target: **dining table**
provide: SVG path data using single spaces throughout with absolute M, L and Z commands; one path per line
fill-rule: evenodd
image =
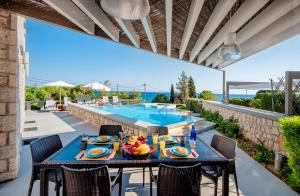
M 49 183 L 48 178 L 49 171 L 55 169 L 59 169 L 62 165 L 74 168 L 93 168 L 106 165 L 110 168 L 134 168 L 157 167 L 161 164 L 176 166 L 191 166 L 200 163 L 203 165 L 218 166 L 222 171 L 222 196 L 229 196 L 229 160 L 219 153 L 213 148 L 205 143 L 201 138 L 197 137 L 194 147 L 194 151 L 200 156 L 193 158 L 174 158 L 166 157 L 160 148 L 160 144 L 153 144 L 152 136 L 147 136 L 146 141 L 152 148 L 152 152 L 147 156 L 143 156 L 143 158 L 137 158 L 137 156 L 130 156 L 120 147 L 119 149 L 112 158 L 105 160 L 78 160 L 78 155 L 81 151 L 80 147 L 79 147 L 83 137 L 79 135 L 61 149 L 43 161 L 40 165 L 40 196 L 48 196 L 48 187 Z M 180 138 L 185 142 L 166 144 L 165 148 L 169 148 L 175 146 L 184 146 L 189 147 L 189 137 L 181 137 Z M 100 146 L 89 142 L 86 149 L 90 149 Z M 106 144 L 101 146 L 113 149 L 113 144 Z M 89 135 L 88 138 L 98 137 Z

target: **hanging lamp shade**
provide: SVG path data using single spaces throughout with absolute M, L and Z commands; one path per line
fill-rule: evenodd
M 241 58 L 241 50 L 239 46 L 237 45 L 236 40 L 236 33 L 232 32 L 229 32 L 226 37 L 225 42 L 224 40 L 224 45 L 221 46 L 218 52 L 218 59 L 221 60 L 226 61 L 230 61 L 237 60 Z
M 101 0 L 101 5 L 104 11 L 108 13 L 110 15 L 117 18 L 127 20 L 137 20 L 145 17 L 149 14 L 150 10 L 150 8 L 148 0 Z

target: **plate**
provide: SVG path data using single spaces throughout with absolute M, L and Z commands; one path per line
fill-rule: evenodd
M 175 146 L 169 149 L 171 150 L 168 151 L 171 151 L 169 152 L 177 156 L 185 157 L 191 154 L 192 153 L 190 149 L 188 148 L 184 148 L 188 151 L 187 152 L 186 154 L 181 153 L 177 151 L 176 152 L 176 148 L 179 146 Z M 182 146 L 181 148 L 183 148 Z
M 102 143 L 111 141 L 112 137 L 110 136 L 103 136 L 101 137 L 106 137 L 106 139 L 100 139 L 101 136 L 94 138 L 93 142 L 94 141 L 95 142 Z
M 172 136 L 171 137 L 170 135 L 168 140 L 165 140 L 165 142 L 172 142 L 176 141 L 176 138 Z M 159 140 L 164 140 L 164 137 L 163 136 L 159 136 Z
M 89 158 L 97 158 L 105 156 L 108 154 L 109 154 L 110 150 L 107 148 L 94 148 L 84 151 L 84 155 Z M 97 154 L 93 154 L 89 153 L 93 150 L 96 150 L 98 149 L 102 151 L 102 153 Z

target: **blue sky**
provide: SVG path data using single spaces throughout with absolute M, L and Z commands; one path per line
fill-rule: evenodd
M 30 79 L 29 84 L 35 83 L 41 85 L 49 80 L 50 81 L 63 80 L 70 83 L 88 83 L 96 80 L 101 82 L 105 80 L 110 80 L 113 87 L 117 84 L 124 86 L 124 90 L 135 87 L 137 91 L 142 87 L 136 87 L 146 82 L 148 91 L 169 91 L 171 83 L 176 84 L 179 74 L 183 71 L 194 78 L 196 85 L 197 91 L 208 89 L 218 93 L 222 87 L 222 72 L 214 70 L 162 56 L 149 52 L 80 33 L 29 19 L 26 24 L 27 30 L 27 50 L 30 54 L 30 78 L 35 78 L 41 79 L 44 81 L 34 81 Z M 299 35 L 250 57 L 242 60 L 226 68 L 227 80 L 234 81 L 267 81 L 271 78 L 275 79 L 284 75 L 285 70 L 293 71 L 300 70 L 300 35 Z

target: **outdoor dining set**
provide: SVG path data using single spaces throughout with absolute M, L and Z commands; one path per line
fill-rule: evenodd
M 200 195 L 200 191 L 202 175 L 213 181 L 215 185 L 215 195 L 217 195 L 218 188 L 217 186 L 218 178 L 222 176 L 222 195 L 229 195 L 229 175 L 234 174 L 237 193 L 239 195 L 235 167 L 235 154 L 236 142 L 223 136 L 218 135 L 214 135 L 210 146 L 206 144 L 197 136 L 196 140 L 192 140 L 187 136 L 168 136 L 168 127 L 162 127 L 158 126 L 148 127 L 147 133 L 151 133 L 151 135 L 140 136 L 130 135 L 122 130 L 121 125 L 101 125 L 98 136 L 88 135 L 81 135 L 77 137 L 65 146 L 63 146 L 59 136 L 55 135 L 49 136 L 35 140 L 30 143 L 32 158 L 32 177 L 30 183 L 28 195 L 31 195 L 33 184 L 36 180 L 40 180 L 40 196 L 48 196 L 48 186 L 50 181 L 55 183 L 56 195 L 59 195 L 61 186 L 63 195 L 111 195 L 114 188 L 118 183 L 118 193 L 122 196 L 122 177 L 124 168 L 139 168 L 143 169 L 143 187 L 145 182 L 146 168 L 149 168 L 150 186 L 150 196 L 153 192 L 153 182 L 157 187 L 157 195 L 196 195 Z M 118 172 L 111 172 L 110 168 L 117 168 Z M 158 167 L 157 174 L 152 170 L 156 167 Z

